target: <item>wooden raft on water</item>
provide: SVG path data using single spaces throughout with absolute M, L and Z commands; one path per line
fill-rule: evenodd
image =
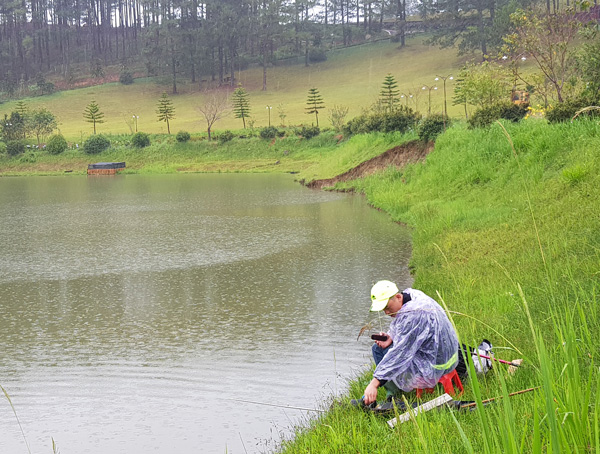
M 125 162 L 100 162 L 93 164 L 88 164 L 87 175 L 114 175 L 121 169 L 125 169 Z

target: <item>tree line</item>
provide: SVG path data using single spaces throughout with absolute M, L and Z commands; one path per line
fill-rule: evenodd
M 538 2 L 551 11 L 561 7 L 555 0 L 253 0 L 3 0 L 0 5 L 0 91 L 10 95 L 23 85 L 38 87 L 42 94 L 53 88 L 47 80 L 59 78 L 68 82 L 74 80 L 81 64 L 92 77 L 101 77 L 107 65 L 121 65 L 124 71 L 143 62 L 146 75 L 168 75 L 172 81 L 172 92 L 176 94 L 178 81 L 183 77 L 193 83 L 211 80 L 235 87 L 235 72 L 252 63 L 263 66 L 263 90 L 267 89 L 267 68 L 277 57 L 304 56 L 306 64 L 323 56 L 325 50 L 335 44 L 346 45 L 368 34 L 385 30 L 404 46 L 409 15 L 427 21 L 435 32 L 431 42 L 444 46 L 457 46 L 464 52 L 479 49 L 484 56 L 501 44 L 501 36 L 505 34 L 509 15 L 519 7 L 527 7 Z
M 187 77 L 193 82 L 206 77 L 233 85 L 234 71 L 253 61 L 267 65 L 276 55 L 301 55 L 324 46 L 325 30 L 328 26 L 344 44 L 350 43 L 352 33 L 350 27 L 363 28 L 368 32 L 380 28 L 386 15 L 396 16 L 399 5 L 406 6 L 404 0 L 237 0 L 63 0 L 4 0 L 0 6 L 0 77 L 3 82 L 2 91 L 9 91 L 22 82 L 45 84 L 45 74 L 56 73 L 68 80 L 74 76 L 74 65 L 86 63 L 92 76 L 100 76 L 105 66 L 115 64 L 130 65 L 142 55 L 148 75 L 167 74 L 172 76 L 174 93 L 178 76 Z

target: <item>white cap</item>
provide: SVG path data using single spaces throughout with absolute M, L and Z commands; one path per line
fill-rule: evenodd
M 395 283 L 385 280 L 383 280 L 378 282 L 372 287 L 371 292 L 371 300 L 372 304 L 370 310 L 371 311 L 380 311 L 384 309 L 387 305 L 390 298 L 399 293 L 399 291 Z

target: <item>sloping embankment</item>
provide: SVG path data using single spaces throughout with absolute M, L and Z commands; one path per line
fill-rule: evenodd
M 320 189 L 320 188 L 333 186 L 339 182 L 357 179 L 374 173 L 390 166 L 401 167 L 409 163 L 423 160 L 434 147 L 434 142 L 424 143 L 420 141 L 414 140 L 392 148 L 382 154 L 360 164 L 356 167 L 344 173 L 329 179 L 313 180 L 307 183 L 302 182 L 308 187 Z

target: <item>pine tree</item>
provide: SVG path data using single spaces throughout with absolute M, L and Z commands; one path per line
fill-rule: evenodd
M 464 106 L 465 117 L 468 121 L 468 115 L 467 106 L 469 99 L 468 87 L 465 86 L 466 75 L 468 71 L 468 67 L 463 67 L 460 72 L 458 77 L 456 78 L 456 82 L 454 88 L 454 92 L 453 101 L 452 105 L 460 105 Z
M 249 117 L 250 109 L 248 94 L 240 84 L 233 93 L 232 98 L 233 110 L 235 118 L 241 118 L 243 122 L 244 129 L 246 128 L 245 119 Z
M 15 110 L 21 117 L 23 121 L 22 134 L 23 132 L 23 139 L 25 139 L 27 134 L 29 131 L 30 121 L 29 110 L 27 105 L 21 100 L 16 103 Z
M 17 112 L 24 118 L 27 116 L 28 112 L 28 107 L 24 101 L 20 100 L 16 103 L 15 107 L 15 111 Z
M 318 118 L 318 114 L 320 110 L 325 109 L 325 106 L 322 98 L 317 88 L 311 88 L 308 93 L 307 104 L 308 107 L 305 109 L 307 114 L 315 114 L 316 122 L 316 126 L 319 127 Z
M 88 106 L 86 107 L 83 115 L 85 120 L 90 123 L 93 123 L 93 129 L 95 135 L 96 133 L 96 124 L 104 123 L 104 113 L 101 112 L 95 100 L 92 100 Z
M 170 134 L 170 125 L 169 121 L 175 118 L 175 111 L 173 105 L 166 92 L 163 93 L 158 103 L 158 107 L 156 112 L 158 115 L 158 121 L 163 121 L 167 123 L 168 134 Z
M 382 85 L 380 93 L 380 101 L 387 111 L 390 112 L 394 110 L 399 101 L 398 97 L 399 91 L 397 88 L 397 83 L 393 75 L 387 74 Z

